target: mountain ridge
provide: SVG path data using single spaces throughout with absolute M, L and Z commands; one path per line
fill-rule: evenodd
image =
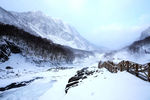
M 65 23 L 61 20 L 59 19 L 55 19 L 51 17 L 45 15 L 41 12 L 25 12 L 19 13 L 17 12 L 4 10 L 3 8 L 0 8 L 1 9 L 0 11 L 1 15 L 0 18 L 0 22 L 7 24 L 14 25 L 22 29 L 35 35 L 42 36 L 40 37 L 46 38 L 51 40 L 55 43 L 72 47 L 72 48 L 84 50 L 93 50 L 97 47 L 95 47 L 89 42 L 80 35 L 75 28 L 70 25 Z

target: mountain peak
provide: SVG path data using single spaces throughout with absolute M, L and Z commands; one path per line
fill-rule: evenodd
M 42 11 L 29 11 L 27 12 L 18 13 L 19 14 L 23 14 L 31 16 L 47 16 L 45 15 L 44 14 Z M 16 13 L 18 12 L 14 12 Z
M 144 31 L 143 31 L 140 37 L 140 40 L 146 39 L 145 38 L 150 36 L 150 27 L 149 27 Z
M 35 35 L 40 36 L 44 38 L 46 38 L 53 41 L 55 43 L 71 47 L 76 49 L 87 50 L 94 50 L 95 47 L 80 35 L 76 29 L 68 24 L 59 19 L 56 19 L 52 17 L 47 16 L 40 11 L 33 11 L 25 12 L 19 13 L 21 12 L 6 11 L 0 11 L 1 15 L 0 13 L 0 22 L 7 24 L 13 25 L 25 30 L 26 31 Z M 3 8 L 1 9 L 3 10 Z

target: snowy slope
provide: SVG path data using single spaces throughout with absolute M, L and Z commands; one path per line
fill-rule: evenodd
M 87 80 L 85 79 L 80 85 L 69 90 L 69 92 L 64 96 L 62 100 L 149 100 L 150 98 L 149 92 L 148 92 L 150 89 L 150 84 L 139 79 L 134 76 L 133 76 L 126 72 L 122 72 L 115 74 L 110 73 L 104 69 L 102 69 L 100 73 L 96 74 L 98 76 L 96 77 L 92 76 L 87 79 Z M 73 99 L 74 98 L 76 99 Z
M 20 24 L 16 17 L 14 16 L 12 16 L 14 15 L 0 7 L 0 22 L 7 23 L 7 24 L 20 25 Z
M 148 28 L 144 31 L 141 33 L 140 39 L 134 42 L 129 46 L 129 50 L 136 53 L 149 54 L 150 52 L 150 27 Z
M 144 61 L 150 62 L 150 58 L 149 60 L 150 56 L 150 28 L 147 29 L 141 33 L 140 39 L 134 42 L 130 45 L 127 47 L 127 51 L 132 55 L 136 56 L 136 59 L 141 59 L 141 62 Z
M 49 40 L 41 38 L 19 29 L 16 27 L 12 25 L 10 25 L 0 24 L 0 40 L 5 41 L 6 44 L 3 45 L 2 46 L 0 41 L 0 50 L 2 50 L 2 52 L 0 52 L 0 57 L 1 55 L 0 61 L 4 59 L 8 60 L 8 57 L 5 56 L 10 56 L 10 53 L 21 53 L 19 54 L 27 58 L 31 59 L 36 62 L 40 64 L 40 63 L 44 62 L 48 62 L 52 64 L 57 63 L 57 64 L 64 63 L 68 63 L 73 61 L 75 56 L 72 50 L 74 50 L 71 48 L 56 44 Z M 12 52 L 8 53 L 10 52 L 7 53 L 8 50 Z
M 0 80 L 1 81 L 0 86 L 5 86 L 13 82 L 18 82 L 23 80 L 27 80 L 31 79 L 35 77 L 43 77 L 42 79 L 36 80 L 26 86 L 18 88 L 11 89 L 0 93 L 0 99 L 3 100 L 10 100 L 8 99 L 15 100 L 50 100 L 48 99 L 55 100 L 105 100 L 149 100 L 150 98 L 149 92 L 150 88 L 150 84 L 126 72 L 122 72 L 115 74 L 113 74 L 109 72 L 105 69 L 97 69 L 95 64 L 91 66 L 95 66 L 96 67 L 91 67 L 90 70 L 99 70 L 99 72 L 94 74 L 95 75 L 90 76 L 86 79 L 81 82 L 78 86 L 71 88 L 67 94 L 65 94 L 65 87 L 69 78 L 75 74 L 77 70 L 80 70 L 78 68 L 74 69 L 56 70 L 52 70 L 40 72 L 39 73 L 29 74 L 28 76 L 20 77 L 12 79 L 6 79 Z
M 23 29 L 28 32 L 32 33 L 32 34 L 40 36 L 44 38 L 50 39 L 51 40 L 55 43 L 64 45 L 69 46 L 73 48 L 85 50 L 93 50 L 94 48 L 95 47 L 91 44 L 80 35 L 75 28 L 64 22 L 62 20 L 53 18 L 45 15 L 41 12 L 40 11 L 34 12 L 26 12 L 22 13 L 14 12 L 7 11 L 2 8 L 0 8 L 0 22 L 7 24 L 9 24 L 14 25 Z
M 104 59 L 109 60 L 111 60 L 115 62 L 118 62 L 122 60 L 128 60 L 143 64 L 145 63 L 149 63 L 150 61 L 150 28 L 147 28 L 146 30 L 141 33 L 141 35 L 138 40 L 135 41 L 131 44 L 130 45 L 123 48 L 119 50 L 109 52 L 104 55 Z
M 26 30 L 26 31 L 31 33 L 35 35 L 37 34 L 33 31 L 33 27 L 32 30 L 29 26 L 28 28 L 28 24 L 23 21 L 22 21 L 19 19 L 14 15 L 10 12 L 0 7 L 0 22 L 6 24 L 14 25 L 22 29 Z

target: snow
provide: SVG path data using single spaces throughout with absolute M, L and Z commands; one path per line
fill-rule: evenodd
M 130 52 L 126 50 L 122 50 L 120 51 L 119 51 L 110 56 L 108 57 L 110 58 L 104 58 L 106 57 L 102 58 L 106 61 L 106 60 L 110 60 L 114 62 L 114 63 L 118 63 L 123 60 L 127 60 L 141 64 L 144 64 L 149 63 L 150 59 L 150 54 L 140 53 L 134 53 L 136 54 L 128 53 Z
M 75 28 L 59 19 L 56 19 L 45 15 L 41 12 L 37 11 L 38 12 L 25 12 L 21 13 L 17 12 L 13 12 L 7 11 L 2 8 L 0 8 L 0 22 L 7 24 L 13 25 L 22 29 L 23 29 L 28 32 L 37 36 L 42 36 L 40 37 L 46 38 L 52 40 L 56 43 L 72 47 L 73 48 L 84 50 L 94 50 L 95 48 L 95 47 L 80 35 Z
M 74 74 L 75 74 L 75 73 L 77 69 L 65 69 L 67 70 L 52 71 L 54 70 L 50 71 L 40 72 L 35 74 L 31 74 L 27 76 L 29 80 L 29 77 L 43 77 L 43 79 L 40 79 L 33 82 L 30 85 L 16 89 L 12 89 L 4 92 L 0 94 L 0 96 L 1 100 L 10 100 L 8 99 L 15 100 L 37 100 L 41 98 L 45 98 L 42 95 L 46 93 L 47 93 L 47 91 L 51 90 L 51 94 L 48 96 L 52 95 L 53 96 L 57 96 L 55 95 L 57 91 L 58 90 L 62 92 L 59 92 L 63 95 L 65 94 L 64 90 L 65 86 L 66 81 L 67 83 L 68 78 Z M 24 77 L 20 77 L 20 79 L 27 79 Z M 12 83 L 12 80 L 8 80 L 6 81 L 11 81 Z
M 150 84 L 149 83 L 139 79 L 132 75 L 126 72 L 122 72 L 115 74 L 110 73 L 104 69 L 101 69 L 105 72 L 101 72 L 98 77 L 95 78 L 91 77 L 83 82 L 82 84 L 77 87 L 70 89 L 67 95 L 65 96 L 64 96 L 63 100 L 75 100 L 72 98 L 75 98 L 77 100 L 113 100 L 149 100 L 150 98 L 149 92 L 150 88 Z
M 35 64 L 31 62 L 27 61 L 27 59 L 19 54 L 11 54 L 11 55 L 8 61 L 5 62 L 0 64 L 1 67 L 0 68 L 2 71 L 0 71 L 0 78 L 3 79 L 18 77 L 23 75 L 30 74 L 28 73 L 32 74 L 36 73 L 40 71 L 43 71 L 49 68 L 45 67 L 46 68 L 42 67 L 37 67 L 36 64 Z M 14 69 L 6 69 L 7 66 L 9 66 L 13 68 Z M 1 87 L 1 83 L 0 85 Z
M 2 100 L 37 100 L 39 96 L 45 92 L 46 92 L 47 89 L 52 87 L 52 85 L 56 82 L 52 80 L 53 81 L 47 81 L 49 82 L 45 81 L 42 81 L 42 82 L 38 80 L 38 81 L 33 82 L 32 84 L 25 87 L 22 87 L 18 89 L 13 89 L 9 91 L 5 92 L 7 93 L 4 92 L 2 96 Z
M 66 69 L 59 69 L 47 67 L 49 65 L 45 65 L 45 67 L 38 67 L 37 68 L 36 64 L 32 63 L 27 60 L 22 56 L 19 54 L 12 54 L 9 60 L 4 63 L 0 63 L 1 67 L 0 69 L 5 71 L 0 71 L 0 87 L 4 87 L 12 83 L 17 82 L 28 81 L 36 78 L 37 77 L 41 77 L 41 79 L 38 79 L 30 83 L 26 86 L 17 88 L 15 88 L 1 92 L 0 93 L 0 100 L 54 100 L 106 100 L 150 100 L 150 94 L 149 96 L 150 87 L 150 83 L 142 80 L 132 75 L 127 72 L 110 73 L 105 69 L 98 69 L 97 67 L 98 63 L 98 59 L 104 60 L 103 58 L 104 54 L 100 54 L 95 56 L 96 57 L 91 56 L 87 58 L 83 59 L 79 62 L 78 63 L 79 59 L 73 64 L 61 66 L 59 67 L 69 67 Z M 70 78 L 75 75 L 76 71 L 81 69 L 84 67 L 89 67 L 88 71 L 89 70 L 100 70 L 97 72 L 93 74 L 95 75 L 88 76 L 88 78 L 79 83 L 78 86 L 69 89 L 67 94 L 65 94 L 65 88 L 68 82 L 69 78 Z M 6 65 L 7 66 L 10 66 L 14 68 L 9 70 L 5 69 Z M 116 58 L 121 56 L 121 54 L 117 56 L 116 57 Z M 15 73 L 8 73 L 12 71 Z M 126 55 L 125 51 L 123 54 Z M 116 62 L 118 61 L 117 59 Z
M 48 71 L 40 71 L 37 73 L 31 74 L 33 73 L 28 73 L 27 75 L 23 75 L 23 76 L 10 79 L 11 78 L 4 79 L 0 79 L 1 83 L 0 82 L 0 87 L 14 82 L 33 79 L 35 77 L 43 77 L 43 79 L 36 80 L 28 85 L 23 87 L 8 90 L 0 93 L 0 99 L 3 100 L 54 100 L 103 100 L 150 100 L 149 89 L 150 91 L 150 83 L 142 80 L 126 72 L 120 72 L 116 74 L 113 74 L 109 72 L 105 69 L 98 69 L 97 67 L 97 63 L 94 64 L 89 66 L 92 66 L 88 69 L 91 70 L 99 70 L 99 73 L 95 73 L 95 74 L 82 81 L 77 87 L 70 88 L 67 94 L 65 94 L 65 87 L 68 81 L 68 79 L 75 75 L 76 71 L 80 69 L 79 67 L 70 69 L 58 70 L 53 69 Z M 4 81 L 5 85 L 3 83 Z
M 132 75 L 127 72 L 120 72 L 112 74 L 105 69 L 98 69 L 97 66 L 99 61 L 111 60 L 117 63 L 123 60 L 128 60 L 143 64 L 147 63 L 150 59 L 149 55 L 133 55 L 129 54 L 129 52 L 125 50 L 122 50 L 109 57 L 109 59 L 104 57 L 105 54 L 95 54 L 95 56 L 89 56 L 85 58 L 76 58 L 72 64 L 67 64 L 61 65 L 58 67 L 66 67 L 66 69 L 62 69 L 52 68 L 57 66 L 52 66 L 47 63 L 38 66 L 34 63 L 33 63 L 31 59 L 27 59 L 19 54 L 11 54 L 9 60 L 3 63 L 0 63 L 0 88 L 10 85 L 11 83 L 18 82 L 28 81 L 36 78 L 41 76 L 41 79 L 37 79 L 25 86 L 11 89 L 4 91 L 0 91 L 0 100 L 150 100 L 150 83 L 142 80 Z M 20 27 L 27 31 L 42 37 L 50 39 L 55 43 L 70 46 L 74 48 L 82 49 L 87 50 L 91 50 L 93 47 L 83 38 L 79 34 L 73 27 L 63 22 L 62 20 L 53 18 L 46 16 L 40 12 L 30 12 L 22 13 L 10 12 L 0 8 L 0 22 L 2 22 Z M 76 71 L 81 69 L 84 67 L 89 67 L 88 71 L 89 70 L 100 70 L 97 72 L 85 79 L 76 86 L 69 89 L 67 94 L 65 94 L 65 88 L 67 84 L 69 79 L 76 74 Z M 144 32 L 142 38 L 149 36 L 149 29 Z M 14 69 L 6 69 L 7 65 Z M 148 50 L 149 48 L 143 48 Z

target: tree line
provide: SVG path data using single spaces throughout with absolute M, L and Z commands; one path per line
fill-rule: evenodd
M 40 60 L 49 61 L 57 63 L 65 62 L 70 63 L 74 60 L 75 57 L 73 51 L 67 47 L 57 44 L 53 43 L 52 41 L 45 38 L 39 37 L 41 36 L 36 36 L 24 31 L 23 29 L 20 29 L 12 25 L 4 24 L 0 23 L 0 38 L 6 39 L 7 41 L 11 42 L 20 47 L 22 51 L 22 55 L 26 56 L 27 57 L 32 57 Z

